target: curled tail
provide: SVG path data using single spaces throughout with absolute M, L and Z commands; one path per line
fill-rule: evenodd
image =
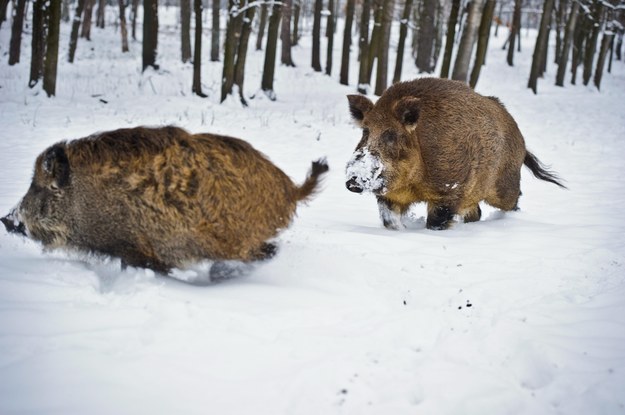
M 317 188 L 320 182 L 320 176 L 327 172 L 329 168 L 326 158 L 323 158 L 316 161 L 312 162 L 312 166 L 305 181 L 301 186 L 297 188 L 297 195 L 296 197 L 298 201 L 303 200 L 307 200 L 311 198 L 318 189 Z
M 526 150 L 526 153 L 524 161 L 524 165 L 528 167 L 534 175 L 536 177 L 542 180 L 550 182 L 555 184 L 565 189 L 567 188 L 559 181 L 561 180 L 558 175 L 554 173 L 549 171 L 533 154 Z

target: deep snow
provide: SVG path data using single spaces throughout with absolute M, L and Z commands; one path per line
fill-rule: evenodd
M 195 132 L 208 131 L 245 138 L 297 181 L 303 180 L 311 160 L 327 155 L 331 169 L 321 193 L 307 206 L 301 205 L 293 225 L 279 237 L 281 251 L 273 260 L 247 271 L 244 276 L 214 285 L 193 285 L 137 268 L 121 271 L 117 260 L 105 261 L 58 252 L 44 253 L 38 245 L 0 230 L 0 413 L 91 414 L 180 413 L 277 414 L 625 414 L 625 221 L 619 209 L 625 204 L 625 110 L 625 64 L 614 61 L 613 73 L 604 77 L 602 91 L 582 86 L 553 87 L 555 67 L 550 64 L 547 78 L 539 81 L 537 97 L 526 86 L 534 37 L 523 32 L 523 53 L 516 56 L 516 67 L 505 66 L 504 35 L 493 38 L 477 91 L 499 97 L 516 119 L 531 151 L 565 178 L 569 191 L 536 179 L 523 169 L 521 211 L 503 214 L 485 206 L 482 221 L 440 232 L 425 230 L 423 205 L 414 207 L 414 224 L 396 233 L 382 228 L 373 195 L 353 195 L 345 189 L 345 165 L 361 136 L 350 120 L 345 95 L 354 92 L 356 65 L 352 64 L 352 87 L 338 85 L 338 46 L 333 77 L 311 71 L 309 37 L 293 52 L 297 68 L 276 67 L 276 103 L 258 95 L 245 110 L 234 100 L 217 105 L 221 65 L 204 61 L 203 78 L 207 100 L 190 95 L 192 67 L 179 63 L 175 9 L 163 10 L 159 52 L 160 71 L 140 72 L 140 43 L 131 43 L 132 54 L 121 55 L 117 31 L 94 29 L 92 42 L 79 41 L 75 65 L 60 62 L 57 96 L 48 100 L 39 88 L 27 88 L 30 36 L 24 38 L 22 64 L 6 66 L 10 24 L 0 29 L 0 214 L 5 215 L 28 189 L 34 158 L 48 145 L 61 139 L 82 137 L 96 131 L 139 125 L 175 124 Z M 257 92 L 262 68 L 262 53 L 250 50 L 245 94 Z M 202 280 L 209 265 L 200 263 L 195 269 L 175 271 L 180 280 Z M 418 76 L 407 56 L 404 80 Z M 61 57 L 67 53 L 68 27 L 63 25 Z

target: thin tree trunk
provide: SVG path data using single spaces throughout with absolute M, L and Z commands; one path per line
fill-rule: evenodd
M 70 13 L 69 0 L 62 0 L 61 20 L 66 23 L 69 22 L 70 18 Z
M 554 60 L 554 63 L 558 64 L 561 56 L 562 50 L 562 30 L 565 26 L 566 13 L 568 2 L 568 0 L 560 0 L 558 5 L 556 27 L 556 48 Z
M 86 0 L 84 9 L 84 13 L 80 37 L 82 38 L 86 38 L 87 40 L 91 40 L 90 37 L 91 24 L 92 24 L 93 9 L 96 0 Z
M 575 33 L 574 37 L 571 72 L 571 84 L 576 85 L 577 70 L 580 63 L 582 59 L 584 50 L 584 42 L 586 41 L 587 35 L 591 28 L 592 22 L 586 14 L 580 16 L 581 20 L 582 19 L 580 23 L 576 25 Z
M 105 12 L 106 0 L 99 0 L 98 3 L 98 8 L 96 14 L 96 27 L 101 28 L 105 28 Z
M 393 83 L 399 82 L 401 78 L 405 45 L 408 29 L 408 25 L 410 20 L 410 16 L 412 9 L 413 0 L 405 0 L 404 9 L 402 16 L 402 19 L 400 23 L 400 33 L 397 51 L 395 67 L 393 79 Z
M 321 72 L 322 70 L 320 59 L 320 48 L 321 26 L 321 15 L 323 0 L 315 0 L 314 12 L 313 31 L 312 35 L 313 37 L 312 56 L 312 60 L 311 64 L 313 69 L 318 72 Z
M 371 32 L 370 44 L 369 45 L 367 73 L 366 84 L 371 84 L 371 81 L 374 65 L 379 56 L 382 21 L 383 10 L 385 1 L 383 0 L 374 0 L 374 26 Z
M 496 4 L 496 0 L 487 0 L 484 9 L 480 26 L 475 62 L 470 77 L 470 86 L 474 89 L 478 81 L 481 69 L 485 61 L 490 33 L 491 24 L 493 17 L 494 9 Z
M 243 22 L 243 14 L 239 12 L 239 3 L 235 0 L 229 0 L 228 13 L 228 19 L 226 29 L 226 37 L 224 47 L 223 74 L 222 79 L 221 102 L 223 102 L 232 92 L 234 81 L 234 75 L 237 49 Z
M 298 45 L 300 35 L 299 33 L 301 9 L 301 0 L 295 0 L 294 3 L 293 21 L 292 42 L 292 46 Z
M 58 61 L 58 52 L 60 32 L 61 8 L 61 0 L 49 0 L 48 11 L 48 26 L 46 50 L 43 77 L 43 88 L 49 97 L 56 94 L 57 67 Z
M 367 76 L 368 69 L 369 39 L 369 27 L 371 4 L 371 0 L 363 0 L 362 4 L 362 8 L 359 35 L 359 57 L 360 61 L 359 70 L 359 77 L 357 89 L 359 93 L 366 94 L 367 92 L 367 85 L 369 84 Z
M 219 61 L 220 35 L 220 0 L 212 0 L 212 16 L 211 39 L 211 61 L 215 62 Z
M 18 0 L 17 5 L 13 12 L 13 21 L 11 31 L 11 36 L 9 52 L 9 59 L 8 63 L 12 66 L 20 62 L 21 41 L 23 29 L 23 25 L 25 12 L 26 0 Z
M 334 33 L 335 32 L 334 25 L 335 19 L 334 0 L 329 0 L 328 6 L 329 12 L 327 19 L 327 44 L 326 65 L 326 69 L 325 73 L 328 75 L 331 75 L 333 62 L 333 55 Z
M 261 84 L 261 88 L 266 95 L 273 101 L 276 97 L 273 86 L 275 69 L 275 63 L 276 59 L 278 34 L 281 17 L 281 6 L 279 2 L 274 2 L 272 9 L 272 13 L 269 19 L 266 48 L 262 79 Z
M 192 56 L 191 49 L 190 27 L 191 17 L 191 0 L 180 0 L 180 10 L 181 32 L 181 59 L 183 63 L 190 61 Z M 119 0 L 120 4 L 125 0 Z
M 77 46 L 78 38 L 78 34 L 81 23 L 83 12 L 84 7 L 87 0 L 78 0 L 75 12 L 75 16 L 73 21 L 71 30 L 69 47 L 68 60 L 72 64 L 74 61 L 75 53 Z
M 615 45 L 616 53 L 616 60 L 618 61 L 622 60 L 622 50 L 623 38 L 624 36 L 622 32 L 617 35 L 616 47 Z
M 124 53 L 129 52 L 128 37 L 127 25 L 125 13 L 126 13 L 126 9 L 125 0 L 119 0 L 120 20 L 120 28 L 121 36 L 122 52 Z
M 156 63 L 158 31 L 158 0 L 144 0 L 144 21 L 143 28 L 142 67 L 144 71 L 149 65 L 155 69 L 159 69 Z
M 246 10 L 241 33 L 241 35 L 238 47 L 237 56 L 237 60 L 235 65 L 234 84 L 238 86 L 240 100 L 243 106 L 247 106 L 248 105 L 244 97 L 244 80 L 246 59 L 250 35 L 252 30 L 252 24 L 255 15 L 256 7 L 250 7 Z
M 504 4 L 504 0 L 500 2 L 500 6 L 499 8 L 496 27 L 494 35 L 496 37 L 498 37 L 498 30 L 502 21 L 502 13 Z
M 256 43 L 256 50 L 262 50 L 262 44 L 263 38 L 266 28 L 268 13 L 268 6 L 266 2 L 261 5 L 261 11 L 258 31 Z
M 432 59 L 434 42 L 436 37 L 434 23 L 436 8 L 438 0 L 424 0 L 422 8 L 422 12 L 419 21 L 418 44 L 416 65 L 420 72 L 430 73 L 433 72 L 435 64 Z
M 515 4 L 514 8 L 512 24 L 510 31 L 507 58 L 507 62 L 509 66 L 514 66 L 513 59 L 514 61 L 514 52 L 515 46 L 521 23 L 521 12 L 522 0 L 515 0 Z M 520 35 L 519 38 L 519 44 L 520 42 Z
M 139 0 L 132 0 L 131 12 L 132 18 L 131 17 L 132 35 L 132 39 L 136 41 L 137 40 L 136 35 L 136 25 L 138 9 Z M 90 0 L 85 0 L 88 1 Z
M 542 78 L 547 69 L 548 51 L 549 49 L 548 44 L 550 37 L 551 28 L 552 28 L 553 13 L 555 10 L 555 0 L 553 2 L 552 9 L 548 12 L 547 19 L 547 25 L 545 39 L 545 47 L 541 50 L 540 64 L 538 73 L 538 77 Z
M 349 81 L 349 60 L 352 41 L 352 28 L 355 9 L 355 0 L 347 0 L 345 22 L 343 37 L 342 56 L 340 74 L 340 84 L 348 85 Z
M 590 37 L 586 43 L 586 49 L 584 53 L 584 63 L 583 80 L 584 86 L 588 84 L 592 75 L 592 67 L 600 30 L 601 30 L 601 26 L 600 22 L 603 11 L 603 5 L 602 0 L 595 0 L 594 4 L 593 19 L 594 22 Z
M 388 64 L 390 40 L 390 35 L 394 12 L 395 0 L 385 0 L 382 15 L 382 26 L 380 31 L 381 33 L 376 74 L 376 84 L 374 93 L 380 97 L 388 85 Z
M 453 0 L 449 19 L 447 29 L 445 48 L 441 70 L 440 78 L 448 78 L 451 61 L 455 39 L 456 26 L 458 18 L 460 6 L 460 0 Z
M 566 26 L 564 37 L 561 47 L 561 51 L 556 78 L 556 86 L 564 86 L 564 79 L 570 51 L 571 41 L 574 35 L 579 7 L 579 2 L 573 1 Z
M 9 0 L 0 0 L 0 29 L 4 21 L 6 21 L 8 5 L 9 4 Z
M 606 57 L 611 44 L 614 37 L 614 33 L 608 33 L 604 32 L 602 40 L 599 54 L 597 62 L 594 79 L 594 83 L 598 90 L 600 90 L 600 87 L 605 64 Z
M 469 67 L 472 55 L 473 48 L 476 38 L 478 28 L 481 21 L 481 16 L 484 3 L 484 0 L 472 0 L 463 32 L 458 49 L 458 51 L 452 74 L 452 79 L 467 82 Z
M 36 85 L 43 75 L 43 68 L 45 56 L 46 40 L 46 31 L 48 24 L 47 19 L 48 15 L 45 11 L 46 0 L 35 0 L 33 4 L 33 18 L 32 25 L 33 27 L 31 43 L 31 60 L 29 86 L 32 88 Z
M 198 96 L 203 98 L 208 96 L 202 92 L 201 75 L 202 35 L 202 15 L 203 7 L 202 0 L 194 0 L 193 5 L 194 9 L 195 23 L 194 50 L 193 63 L 193 77 L 192 92 Z
M 292 57 L 291 50 L 291 23 L 292 7 L 293 3 L 292 0 L 282 0 L 283 5 L 282 9 L 283 13 L 282 14 L 281 37 L 282 44 L 281 55 L 281 63 L 287 66 L 291 67 L 295 67 Z
M 537 81 L 540 71 L 540 69 L 544 55 L 544 49 L 548 47 L 548 28 L 552 13 L 554 0 L 545 0 L 540 26 L 534 50 L 530 75 L 528 83 L 528 88 L 531 88 L 535 95 L 537 92 Z

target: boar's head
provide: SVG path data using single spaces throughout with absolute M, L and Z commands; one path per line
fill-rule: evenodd
M 406 97 L 394 102 L 383 95 L 375 105 L 367 98 L 361 95 L 348 95 L 349 109 L 353 119 L 362 129 L 363 135 L 347 165 L 346 174 L 348 190 L 358 193 L 368 191 L 378 195 L 383 195 L 394 188 L 398 178 L 410 174 L 405 170 L 410 168 L 409 158 L 414 154 L 416 139 L 414 134 L 419 116 L 418 98 L 412 97 Z
M 6 216 L 1 219 L 8 232 L 21 233 L 41 242 L 46 246 L 52 247 L 64 245 L 67 239 L 69 216 L 69 210 L 70 166 L 63 144 L 57 144 L 44 151 L 36 160 L 33 177 L 29 190 L 16 207 Z

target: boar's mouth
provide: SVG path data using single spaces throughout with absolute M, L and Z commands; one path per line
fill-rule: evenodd
M 20 234 L 24 236 L 27 236 L 25 227 L 24 223 L 17 219 L 15 210 L 14 210 L 4 217 L 0 218 L 0 220 L 4 225 L 7 231 L 7 232 Z

